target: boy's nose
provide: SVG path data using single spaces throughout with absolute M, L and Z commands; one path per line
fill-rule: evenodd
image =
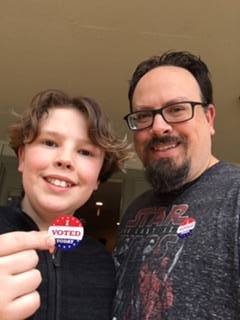
M 73 167 L 72 156 L 70 151 L 62 150 L 60 151 L 59 149 L 59 153 L 56 159 L 56 163 L 55 161 L 57 167 L 70 170 L 74 168 Z
M 71 170 L 73 167 L 71 163 L 72 162 L 67 161 L 59 160 L 56 162 L 57 167 L 65 168 Z

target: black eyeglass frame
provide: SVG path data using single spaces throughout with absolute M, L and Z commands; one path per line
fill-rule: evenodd
M 200 105 L 204 108 L 207 109 L 207 108 L 209 105 L 209 104 L 205 102 L 185 101 L 179 101 L 179 102 L 168 104 L 163 107 L 159 109 L 141 110 L 129 113 L 123 118 L 126 122 L 130 130 L 134 131 L 138 131 L 146 129 L 152 126 L 154 121 L 155 116 L 156 114 L 160 114 L 166 123 L 172 124 L 181 123 L 191 120 L 194 116 L 194 111 L 195 106 Z M 167 121 L 164 116 L 163 114 L 163 110 L 167 108 L 176 105 L 181 104 L 184 103 L 188 103 L 191 105 L 192 109 L 192 113 L 191 117 L 181 121 L 175 121 L 177 122 L 171 121 Z M 152 115 L 152 120 L 151 124 L 143 128 L 132 128 L 129 119 L 129 117 L 134 114 L 140 113 L 143 112 L 150 112 Z

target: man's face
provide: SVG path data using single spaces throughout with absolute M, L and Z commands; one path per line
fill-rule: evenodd
M 139 131 L 134 132 L 134 142 L 136 151 L 147 170 L 160 171 L 160 178 L 167 179 L 165 183 L 169 186 L 160 191 L 169 191 L 179 186 L 196 178 L 204 171 L 213 164 L 216 159 L 211 154 L 211 137 L 214 133 L 213 123 L 215 115 L 214 105 L 210 105 L 206 111 L 199 105 L 195 107 L 194 117 L 190 120 L 185 122 L 174 124 L 170 124 L 166 123 L 160 114 L 156 114 L 152 127 Z M 192 74 L 183 68 L 171 66 L 161 66 L 150 71 L 141 78 L 135 89 L 132 102 L 133 107 L 133 111 L 152 109 L 158 109 L 167 104 L 182 101 L 191 101 L 202 102 L 201 94 L 199 86 Z M 171 186 L 171 180 L 177 184 Z
M 60 215 L 65 214 L 72 215 L 75 210 L 81 206 L 88 200 L 92 193 L 98 186 L 98 179 L 104 158 L 104 152 L 92 143 L 88 135 L 88 125 L 84 115 L 76 109 L 70 108 L 55 108 L 49 110 L 48 115 L 42 118 L 39 125 L 39 134 L 33 142 L 24 146 L 19 153 L 19 170 L 22 174 L 25 193 L 22 205 L 24 210 L 39 224 L 46 224 Z

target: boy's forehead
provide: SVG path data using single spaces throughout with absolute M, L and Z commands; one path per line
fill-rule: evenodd
M 61 107 L 63 108 L 52 108 L 47 111 L 41 118 L 38 123 L 38 125 L 39 129 L 50 128 L 57 128 L 64 131 L 65 130 L 67 126 L 69 130 L 79 128 L 79 125 L 83 126 L 83 129 L 86 129 L 88 126 L 87 120 L 83 113 L 76 109 L 72 108 L 65 108 Z
M 86 143 L 96 145 L 89 135 L 89 122 L 85 114 L 79 110 L 74 108 L 51 108 L 48 113 L 43 116 L 40 120 L 38 124 L 38 136 L 44 134 L 45 134 L 61 138 L 67 137 L 71 137 L 76 140 L 82 141 L 86 141 Z
M 83 110 L 71 105 L 61 105 L 59 106 L 50 106 L 42 112 L 42 116 L 40 117 L 39 122 L 45 119 L 46 120 L 49 116 L 50 115 L 57 112 L 72 112 L 76 114 L 80 114 L 82 116 L 86 117 L 86 110 Z
M 59 123 L 66 122 L 70 119 L 72 120 L 72 124 L 79 122 L 79 119 L 88 126 L 88 119 L 85 113 L 82 111 L 72 106 L 61 106 L 57 107 L 53 107 L 49 108 L 46 112 L 45 111 L 40 119 L 39 118 L 38 125 L 40 127 L 46 126 L 49 122 L 53 122 L 57 124 Z M 71 126 L 71 123 L 69 123 L 69 126 Z

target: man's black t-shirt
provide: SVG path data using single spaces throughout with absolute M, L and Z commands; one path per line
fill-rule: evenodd
M 196 180 L 186 185 L 182 189 L 168 194 L 156 195 L 151 191 L 146 192 L 133 202 L 127 210 L 122 222 L 117 247 L 114 254 L 117 268 L 117 293 L 115 301 L 113 319 L 122 320 L 234 320 L 240 319 L 240 294 L 239 243 L 240 232 L 239 228 L 240 206 L 240 168 L 220 162 L 209 169 Z

